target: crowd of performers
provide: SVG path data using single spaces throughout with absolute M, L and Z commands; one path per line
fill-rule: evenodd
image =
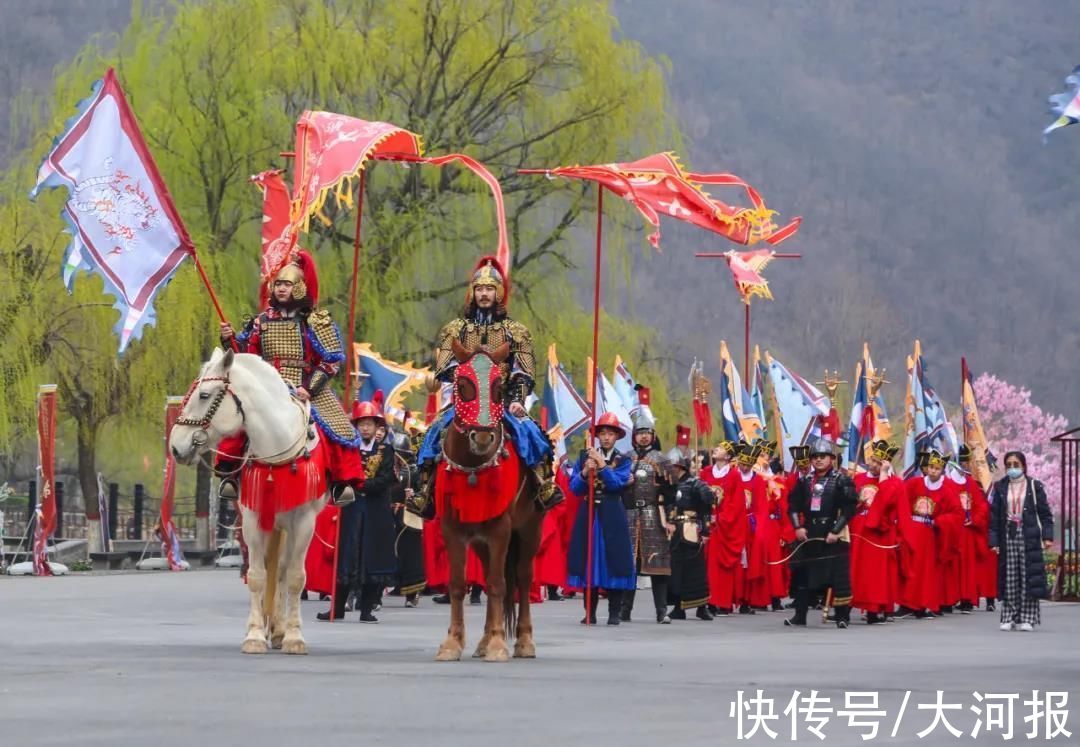
M 892 468 L 898 449 L 883 441 L 866 445 L 866 467 L 853 474 L 838 467 L 835 445 L 823 439 L 790 448 L 793 468 L 785 472 L 774 443 L 720 441 L 704 459 L 683 439 L 667 453 L 661 451 L 649 412 L 644 408 L 628 434 L 611 412 L 596 423 L 597 444 L 554 466 L 551 445 L 523 406 L 534 385 L 535 360 L 529 331 L 506 314 L 509 289 L 496 262 L 486 257 L 472 274 L 462 315 L 445 325 L 436 344 L 436 377 L 451 381 L 456 363 L 449 350 L 456 343 L 511 348 L 504 370 L 506 407 L 503 422 L 518 454 L 535 475 L 539 505 L 546 512 L 531 594 L 535 602 L 582 595 L 586 622 L 595 623 L 601 594 L 606 598 L 608 626 L 640 617 L 639 576 L 648 577 L 655 622 L 793 610 L 784 625 L 806 626 L 810 608 L 826 608 L 838 628 L 848 628 L 854 607 L 869 625 L 954 613 L 969 614 L 983 601 L 991 611 L 998 591 L 999 556 L 991 549 L 991 503 L 968 470 L 970 455 L 963 447 L 956 458 L 933 451 L 919 455 L 920 474 L 903 481 Z M 313 421 L 328 448 L 332 504 L 320 515 L 308 559 L 308 589 L 334 599 L 319 620 L 341 619 L 354 608 L 362 622 L 374 623 L 385 593 L 401 594 L 407 607 L 416 606 L 424 589 L 445 603 L 450 571 L 437 517 L 431 520 L 431 472 L 438 467 L 440 434 L 452 421 L 448 412 L 423 433 L 392 431 L 378 401 L 355 403 L 349 415 L 328 386 L 345 357 L 340 333 L 325 311 L 316 309 L 317 279 L 309 255 L 302 253 L 266 285 L 266 308 L 238 332 L 222 324 L 222 342 L 261 356 L 276 367 L 302 400 L 310 401 Z M 244 450 L 243 436 L 222 443 L 217 467 L 224 497 L 237 497 L 235 478 Z M 470 549 L 466 575 L 473 603 L 479 603 L 485 580 L 479 559 Z M 1024 611 L 1023 630 L 1038 622 L 1037 607 Z M 629 434 L 633 448 L 625 454 L 615 446 Z

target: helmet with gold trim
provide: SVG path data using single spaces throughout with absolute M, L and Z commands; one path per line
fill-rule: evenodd
M 466 300 L 466 307 L 474 301 L 476 287 L 483 286 L 495 287 L 496 291 L 496 303 L 506 305 L 510 294 L 510 289 L 505 271 L 495 256 L 483 256 L 475 267 L 468 286 Z

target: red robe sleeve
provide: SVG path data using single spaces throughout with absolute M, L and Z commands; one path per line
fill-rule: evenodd
M 780 534 L 779 538 L 782 543 L 789 544 L 796 541 L 795 534 L 789 515 L 789 496 L 792 483 L 786 477 L 782 478 L 774 478 L 773 483 L 777 496 L 773 502 L 776 510 L 780 516 L 779 522 Z
M 977 557 L 982 559 L 989 555 L 988 535 L 990 518 L 990 507 L 982 488 L 974 478 L 969 476 L 967 487 L 971 501 L 971 525 L 970 530 L 978 533 L 981 539 L 976 545 Z
M 768 527 L 769 501 L 764 478 L 756 474 L 750 482 L 750 488 L 752 492 L 750 512 L 755 518 L 755 529 L 748 552 L 748 559 L 747 578 L 752 579 L 764 578 L 767 568 L 767 547 L 770 534 Z M 739 477 L 740 491 L 745 490 L 746 483 Z
M 736 492 L 737 471 L 733 469 L 717 483 L 710 483 L 719 500 L 714 513 L 715 523 L 710 536 L 710 558 L 714 559 L 718 566 L 725 569 L 733 569 L 740 563 L 743 550 L 746 544 L 747 522 L 745 503 L 740 492 Z
M 964 512 L 959 497 L 959 486 L 946 476 L 943 481 L 942 487 L 937 490 L 934 523 L 937 536 L 937 545 L 938 559 L 942 561 L 950 559 L 959 553 L 959 544 L 960 534 L 964 521 Z
M 907 479 L 898 486 L 897 509 L 897 526 L 900 536 L 900 571 L 902 576 L 911 567 L 915 556 L 918 539 L 916 524 L 912 518 L 913 505 L 923 477 L 919 476 Z
M 883 533 L 887 532 L 895 525 L 900 508 L 899 503 L 903 503 L 907 496 L 904 484 L 899 478 L 893 476 L 879 482 L 878 491 L 869 509 L 864 525 L 869 529 Z

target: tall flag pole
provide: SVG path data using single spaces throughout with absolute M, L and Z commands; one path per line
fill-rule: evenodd
M 176 464 L 168 447 L 168 438 L 182 408 L 184 397 L 170 396 L 166 400 L 164 420 L 165 462 L 164 480 L 159 519 L 159 530 L 162 546 L 162 554 L 172 571 L 185 570 L 187 566 L 181 547 L 178 533 L 172 517 L 175 499 L 175 480 Z
M 751 318 L 751 298 L 756 295 L 768 301 L 773 299 L 768 283 L 761 273 L 773 259 L 799 259 L 803 255 L 795 253 L 778 253 L 766 248 L 752 251 L 738 252 L 732 250 L 722 253 L 698 252 L 694 257 L 712 259 L 724 259 L 731 273 L 734 284 L 743 301 L 744 307 L 744 363 L 743 372 L 748 381 L 751 379 L 750 358 Z
M 965 358 L 961 357 L 963 428 L 963 442 L 971 451 L 972 474 L 984 489 L 988 491 L 993 480 L 993 472 L 996 468 L 996 459 L 992 451 L 981 422 L 972 377 Z
M 54 575 L 48 560 L 48 541 L 56 527 L 57 521 L 55 490 L 55 453 L 57 406 L 57 387 L 53 384 L 39 385 L 37 426 L 38 430 L 38 470 L 40 482 L 37 505 L 35 509 L 35 522 L 32 549 L 32 560 L 33 576 L 49 576 Z
M 155 323 L 154 297 L 170 281 L 183 259 L 191 257 L 222 323 L 226 320 L 215 293 L 143 137 L 112 68 L 94 85 L 91 97 L 79 103 L 78 110 L 41 165 L 31 200 L 44 188 L 66 188 L 70 194 L 61 213 L 73 238 L 64 258 L 63 279 L 70 293 L 77 269 L 101 276 L 106 293 L 113 295 L 120 318 L 115 330 L 120 339 L 119 351 L 123 353 L 132 338 L 139 339 L 145 325 Z
M 869 399 L 873 407 L 874 425 L 873 440 L 888 440 L 892 434 L 892 430 L 884 399 L 880 392 L 882 385 L 892 383 L 885 379 L 886 369 L 877 369 L 874 365 L 870 354 L 869 343 L 864 342 L 863 359 L 863 374 L 866 378 Z

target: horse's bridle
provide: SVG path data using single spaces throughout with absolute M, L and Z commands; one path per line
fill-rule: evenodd
M 242 421 L 244 420 L 244 412 L 241 402 L 231 387 L 228 375 L 224 376 L 197 378 L 190 387 L 181 404 L 181 411 L 185 408 L 192 395 L 200 384 L 204 382 L 221 381 L 224 385 L 214 396 L 206 412 L 202 418 L 197 420 L 190 418 L 178 417 L 174 424 L 194 427 L 198 429 L 192 436 L 192 441 L 195 446 L 204 446 L 209 440 L 208 429 L 227 393 L 232 397 Z
M 442 448 L 442 458 L 446 465 L 447 471 L 459 471 L 469 475 L 470 484 L 475 484 L 475 474 L 500 464 L 500 459 L 509 455 L 504 447 L 505 435 L 505 427 L 501 423 L 489 429 L 477 426 L 466 427 L 458 423 L 456 416 L 451 421 L 451 426 L 460 433 L 466 434 L 471 430 L 490 430 L 497 433 L 498 439 L 496 445 L 492 450 L 491 456 L 477 466 L 467 466 L 459 464 L 450 458 L 446 451 L 444 438 Z

